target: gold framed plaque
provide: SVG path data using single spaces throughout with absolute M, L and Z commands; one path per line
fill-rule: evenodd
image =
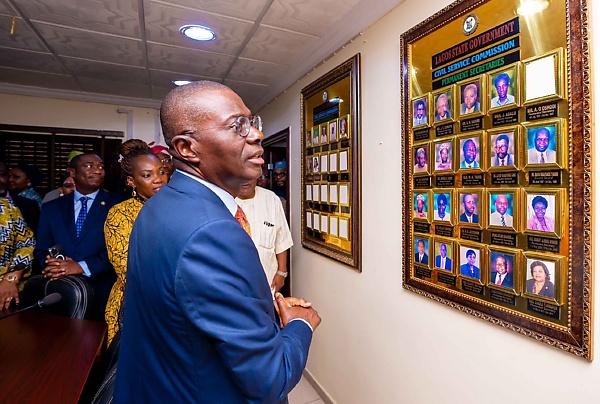
M 361 272 L 360 171 L 360 98 L 359 93 L 360 54 L 359 53 L 301 90 L 301 105 L 303 153 L 302 185 L 302 212 L 312 212 L 312 215 L 302 214 L 302 243 L 304 247 L 346 264 L 355 270 Z M 429 120 L 429 96 L 421 96 L 419 100 L 415 100 L 415 117 L 419 126 L 427 127 Z
M 403 288 L 500 326 L 539 340 L 588 360 L 593 358 L 591 219 L 591 132 L 587 0 L 544 1 L 548 6 L 529 15 L 519 15 L 522 0 L 458 0 L 401 36 L 401 103 L 404 126 L 401 135 L 403 159 L 403 207 Z M 422 102 L 428 107 L 427 124 L 422 119 Z

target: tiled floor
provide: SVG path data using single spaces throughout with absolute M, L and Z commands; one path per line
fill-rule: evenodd
M 289 404 L 325 404 L 317 392 L 303 376 L 298 384 L 290 393 L 288 397 L 289 399 Z

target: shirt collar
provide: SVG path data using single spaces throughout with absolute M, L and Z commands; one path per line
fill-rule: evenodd
M 217 195 L 222 201 L 233 216 L 235 216 L 238 206 L 233 196 L 223 189 L 214 184 L 186 172 L 177 169 L 176 171 L 181 174 L 186 176 L 200 183 L 205 186 Z
M 76 202 L 80 201 L 79 200 L 82 196 L 86 196 L 90 198 L 93 201 L 98 194 L 100 189 L 99 189 L 92 193 L 87 195 L 84 195 L 75 189 L 74 192 L 74 201 Z

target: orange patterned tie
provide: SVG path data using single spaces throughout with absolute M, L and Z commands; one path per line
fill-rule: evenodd
M 236 211 L 235 218 L 240 225 L 247 233 L 250 237 L 252 236 L 251 231 L 250 224 L 245 214 L 241 208 L 242 207 L 238 206 Z

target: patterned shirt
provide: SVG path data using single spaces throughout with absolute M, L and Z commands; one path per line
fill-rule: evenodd
M 33 232 L 27 225 L 19 209 L 6 198 L 0 198 L 0 276 L 4 275 L 14 266 L 21 264 L 27 266 L 22 276 L 28 276 L 31 272 L 31 268 L 35 243 Z M 24 284 L 20 283 L 20 288 Z

